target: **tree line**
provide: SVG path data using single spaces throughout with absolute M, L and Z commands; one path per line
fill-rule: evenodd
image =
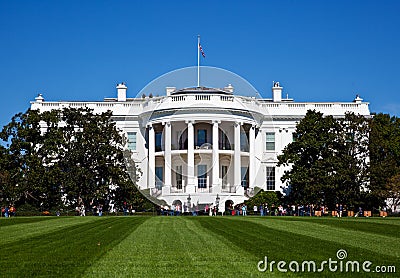
M 287 202 L 297 204 L 310 204 L 325 205 L 332 209 L 338 204 L 346 205 L 350 209 L 355 209 L 359 206 L 370 209 L 385 206 L 388 197 L 391 201 L 389 208 L 393 208 L 400 203 L 400 119 L 386 114 L 378 114 L 368 117 L 348 113 L 342 118 L 335 118 L 331 116 L 324 116 L 322 113 L 310 110 L 302 120 L 297 124 L 293 142 L 286 146 L 283 151 L 278 157 L 278 166 L 287 167 L 281 180 L 288 186 L 285 190 Z
M 95 115 L 91 109 L 64 108 L 40 113 L 35 110 L 29 110 L 25 113 L 16 114 L 0 133 L 0 203 L 4 205 L 13 204 L 17 206 L 28 204 L 41 210 L 62 209 L 70 210 L 83 203 L 87 208 L 101 203 L 106 211 L 113 204 L 118 208 L 125 202 L 139 209 L 152 207 L 151 203 L 141 194 L 135 186 L 140 174 L 133 161 L 125 159 L 131 155 L 125 147 L 126 139 L 117 129 L 111 111 Z M 327 205 L 332 210 L 337 203 L 345 204 L 351 209 L 360 206 L 367 208 L 383 206 L 389 197 L 392 207 L 400 203 L 400 118 L 386 114 L 378 114 L 368 117 L 348 113 L 342 118 L 336 118 L 314 111 L 308 111 L 305 117 L 297 124 L 293 142 L 286 146 L 278 158 L 278 166 L 286 167 L 282 180 L 288 187 L 284 188 L 285 202 L 293 204 L 306 204 Z M 271 199 L 264 193 L 257 197 L 257 204 Z
M 120 207 L 126 202 L 136 207 L 149 206 L 148 202 L 137 189 L 135 185 L 140 174 L 140 170 L 136 168 L 133 162 L 126 159 L 129 155 L 124 147 L 126 138 L 117 130 L 111 111 L 95 115 L 92 110 L 85 108 L 76 109 L 70 108 L 39 113 L 35 110 L 29 110 L 25 113 L 16 114 L 0 133 L 0 138 L 3 142 L 0 146 L 0 204 L 5 205 L 12 204 L 18 206 L 27 204 L 34 208 L 45 210 L 73 210 L 76 206 L 83 205 L 88 208 L 101 204 L 106 211 L 110 206 Z

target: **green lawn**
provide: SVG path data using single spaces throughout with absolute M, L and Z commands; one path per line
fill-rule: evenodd
M 400 219 L 391 218 L 381 219 L 285 217 L 110 217 L 44 217 L 0 219 L 0 277 L 201 277 L 268 277 L 272 276 L 357 277 L 400 277 Z M 268 261 L 286 261 L 286 270 L 290 261 L 297 261 L 300 265 L 304 261 L 315 261 L 318 269 L 321 262 L 330 258 L 339 261 L 335 253 L 340 249 L 346 250 L 348 257 L 342 261 L 372 261 L 370 269 L 374 270 L 376 266 L 395 266 L 397 273 L 365 273 L 329 272 L 327 264 L 321 273 L 294 273 L 290 270 L 286 273 L 279 272 L 275 264 L 272 271 L 258 272 L 257 263 L 267 255 Z

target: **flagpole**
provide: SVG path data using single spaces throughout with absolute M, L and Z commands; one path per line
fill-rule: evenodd
M 197 87 L 200 87 L 200 35 L 198 35 L 198 39 L 197 50 L 198 48 L 197 55 Z

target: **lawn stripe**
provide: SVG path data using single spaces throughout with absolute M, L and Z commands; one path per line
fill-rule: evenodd
M 261 223 L 258 218 L 246 217 L 219 217 L 217 218 L 200 218 L 196 219 L 201 225 L 212 232 L 222 236 L 244 250 L 258 256 L 261 260 L 266 255 L 271 260 L 277 261 L 282 260 L 288 262 L 294 260 L 300 262 L 307 260 L 313 260 L 319 262 L 330 259 L 328 258 L 336 259 L 336 252 L 340 249 L 344 249 L 348 252 L 350 260 L 357 260 L 361 262 L 366 260 L 370 260 L 376 265 L 398 265 L 398 258 L 388 255 L 379 254 L 375 252 L 358 247 L 353 244 L 345 244 L 324 238 L 315 238 L 295 231 L 299 228 L 290 226 L 291 223 L 282 221 L 278 229 L 273 218 L 265 219 Z M 352 273 L 351 276 L 368 277 L 365 273 Z M 319 229 L 319 232 L 324 236 L 324 230 Z M 332 276 L 332 273 L 323 273 L 323 275 Z M 310 227 L 316 224 L 310 223 Z M 287 225 L 284 229 L 282 225 Z M 306 276 L 311 275 L 308 272 Z
M 390 255 L 400 259 L 400 240 L 394 237 L 383 235 L 379 235 L 372 232 L 356 231 L 330 225 L 319 224 L 315 222 L 291 221 L 287 218 L 283 217 L 274 217 L 267 220 L 264 218 L 249 218 L 250 221 L 275 229 L 283 231 L 288 231 L 300 235 L 312 237 L 316 239 L 335 242 L 361 248 L 384 255 L 388 255 L 388 250 L 391 250 Z
M 203 228 L 196 221 L 192 221 L 190 217 L 154 217 L 144 223 L 124 240 L 93 265 L 85 274 L 86 277 L 186 277 L 255 277 L 259 275 L 256 267 L 257 258 L 226 240 Z
M 91 222 L 97 220 L 93 217 L 42 217 L 46 219 L 46 221 L 35 221 L 31 223 L 25 223 L 20 224 L 4 226 L 0 228 L 0 245 L 21 240 L 26 239 L 40 235 L 44 233 L 55 232 L 58 230 L 71 226 Z M 19 219 L 15 219 L 17 224 Z
M 386 219 L 379 219 L 379 221 L 370 221 L 374 219 L 368 218 L 333 218 L 301 217 L 286 217 L 279 219 L 286 221 L 297 221 L 320 224 L 321 225 L 332 226 L 336 228 L 340 228 L 345 229 L 359 231 L 381 235 L 385 236 L 396 237 L 400 238 L 400 226 L 392 223 L 393 221 L 388 222 Z
M 2 244 L 1 249 L 3 254 L 7 254 L 7 260 L 0 260 L 1 275 L 5 277 L 10 277 L 14 276 L 21 277 L 41 276 L 52 277 L 80 277 L 88 267 L 111 249 L 122 240 L 147 219 L 143 217 L 134 218 L 102 217 L 92 217 L 93 221 L 79 223 L 79 218 L 74 218 L 77 224 L 63 229 L 45 233 L 31 238 L 7 244 Z
M 52 219 L 49 217 L 12 217 L 6 218 L 2 217 L 1 219 L 0 217 L 0 233 L 2 229 L 2 228 L 8 226 L 24 224 L 40 222 Z

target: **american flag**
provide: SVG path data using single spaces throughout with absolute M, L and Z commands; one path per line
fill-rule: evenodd
M 201 53 L 201 55 L 205 58 L 206 57 L 201 45 L 200 43 L 199 45 L 199 49 Z

